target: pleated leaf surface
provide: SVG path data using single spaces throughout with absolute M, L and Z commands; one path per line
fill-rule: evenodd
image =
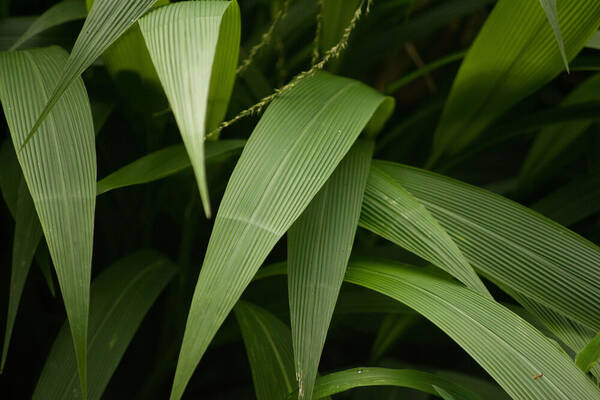
M 373 142 L 358 140 L 329 179 L 288 232 L 288 280 L 290 311 L 296 375 L 299 389 L 299 399 L 311 399 L 320 358 L 352 248 L 356 231 L 373 151 Z
M 211 119 L 208 113 L 216 113 L 223 118 L 232 91 L 239 49 L 241 26 L 239 8 L 236 1 L 214 1 L 192 1 L 168 5 L 154 10 L 140 20 L 140 27 L 159 77 L 173 111 L 194 170 L 205 213 L 209 217 L 211 213 L 205 167 L 204 143 L 209 132 L 217 126 L 221 119 Z M 218 77 L 218 81 L 212 86 L 213 73 Z
M 195 368 L 216 332 L 273 247 L 308 205 L 330 176 L 370 120 L 386 120 L 392 110 L 393 100 L 385 97 L 359 82 L 320 72 L 299 82 L 293 89 L 279 96 L 268 108 L 250 137 L 230 179 L 220 206 L 193 298 L 180 355 L 171 399 L 179 399 Z
M 99 400 L 102 394 L 145 315 L 176 272 L 176 268 L 172 262 L 158 252 L 145 250 L 130 255 L 116 262 L 94 279 L 91 290 L 90 313 L 90 334 L 88 342 L 89 364 L 89 400 Z M 59 333 L 51 349 L 34 392 L 33 399 L 72 399 L 81 397 L 81 389 L 78 382 L 75 358 L 69 338 L 68 328 L 65 324 Z
M 40 135 L 36 137 L 22 150 L 16 153 L 42 226 L 58 278 L 74 342 L 83 392 L 85 399 L 86 349 L 95 203 L 96 169 L 95 137 L 89 101 L 82 79 L 75 79 L 40 128 Z M 0 96 L 15 149 L 20 149 L 27 136 L 30 127 L 48 99 L 51 91 L 60 78 L 60 74 L 67 62 L 67 52 L 57 47 L 0 53 Z

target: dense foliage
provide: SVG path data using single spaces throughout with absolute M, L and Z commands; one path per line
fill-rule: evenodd
M 600 139 L 598 122 L 600 97 L 600 3 L 596 0 L 132 0 L 1 0 L 0 5 L 0 165 L 1 293 L 2 348 L 0 397 L 10 399 L 230 399 L 455 399 L 600 400 L 600 247 Z

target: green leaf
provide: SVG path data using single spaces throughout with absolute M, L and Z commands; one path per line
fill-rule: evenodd
M 120 188 L 151 182 L 170 176 L 190 167 L 191 164 L 183 145 L 175 145 L 149 154 L 123 167 L 104 178 L 98 182 L 97 194 L 100 195 L 109 191 Z M 230 154 L 239 152 L 245 144 L 245 140 L 226 140 L 206 143 L 206 164 L 210 163 Z
M 297 386 L 295 382 L 292 341 L 290 329 L 282 322 L 266 310 L 249 303 L 241 301 L 234 307 L 235 315 L 239 323 L 251 368 L 257 400 L 270 400 L 285 399 Z
M 381 368 L 370 368 L 354 368 L 329 374 L 317 379 L 313 394 L 313 398 L 318 399 L 346 391 L 357 387 L 380 386 L 395 386 L 409 388 L 421 391 L 430 394 L 437 395 L 436 386 L 445 388 L 449 393 L 453 393 L 460 400 L 476 400 L 480 398 L 469 391 L 455 384 L 451 381 L 447 379 L 433 374 L 412 370 L 400 370 Z M 288 400 L 296 399 L 297 393 L 288 396 Z
M 477 361 L 515 400 L 525 399 L 529 400 L 566 399 L 581 400 L 598 398 L 600 391 L 575 365 L 567 355 L 556 347 L 554 343 L 525 321 L 498 303 L 471 290 L 438 276 L 426 273 L 421 269 L 389 262 L 376 262 L 368 260 L 361 260 L 351 263 L 346 276 L 347 281 L 367 287 L 385 294 L 413 308 L 443 330 Z
M 40 128 L 41 132 L 26 148 L 18 152 L 17 156 L 39 217 L 56 270 L 72 333 L 84 397 L 86 384 L 86 346 L 95 203 L 96 161 L 92 116 L 86 91 L 81 79 L 75 79 Z M 32 50 L 0 53 L 0 95 L 15 149 L 20 148 L 27 135 L 29 128 L 49 97 L 49 88 L 54 87 L 67 60 L 67 52 L 56 47 Z
M 140 26 L 151 56 L 174 114 L 195 173 L 206 217 L 211 215 L 205 167 L 204 143 L 207 134 L 217 127 L 224 115 L 232 92 L 238 58 L 241 27 L 239 7 L 235 1 L 201 1 L 173 4 L 154 10 L 140 20 Z
M 10 50 L 14 50 L 18 48 L 29 39 L 46 30 L 55 26 L 69 22 L 86 18 L 87 13 L 85 5 L 82 0 L 65 0 L 52 6 L 36 19 L 11 47 Z
M 560 73 L 563 67 L 560 53 L 555 50 L 555 35 L 538 0 L 524 0 L 516 3 L 512 0 L 500 0 L 488 18 L 469 51 L 457 75 L 435 134 L 433 152 L 429 164 L 433 164 L 444 153 L 456 153 L 474 140 L 497 118 L 521 100 L 540 88 Z M 593 0 L 559 1 L 557 12 L 567 57 L 570 61 L 581 50 L 600 23 L 600 2 Z
M 594 33 L 586 45 L 586 47 L 600 50 L 600 31 Z
M 373 151 L 373 142 L 358 141 L 340 163 L 336 170 L 290 229 L 288 233 L 288 277 L 290 312 L 296 374 L 299 390 L 299 399 L 311 399 L 315 379 L 317 375 L 320 358 L 352 248 L 360 214 Z
M 337 44 L 351 20 L 358 7 L 362 5 L 360 0 L 322 0 L 320 3 L 322 7 L 317 18 L 320 19 L 320 32 L 316 32 L 319 36 L 317 45 L 321 55 Z M 328 70 L 335 71 L 339 69 L 340 63 L 339 59 L 331 62 L 328 67 Z
M 42 231 L 29 190 L 24 179 L 21 174 L 20 179 L 19 190 L 16 208 L 15 223 L 16 225 L 13 237 L 13 247 L 11 273 L 9 292 L 9 302 L 6 320 L 6 326 L 0 371 L 4 369 L 14 325 L 21 297 L 33 258 L 42 235 Z
M 390 314 L 385 317 L 379 329 L 371 350 L 371 360 L 379 360 L 398 339 L 417 319 L 415 315 L 407 314 L 404 315 L 400 314 Z
M 558 15 L 557 6 L 556 0 L 539 0 L 540 4 L 542 7 L 551 26 L 563 60 L 567 72 L 569 72 L 569 65 L 564 45 L 561 34 Z
M 94 281 L 91 290 L 88 350 L 89 356 L 89 400 L 99 400 L 102 394 L 145 315 L 176 272 L 175 266 L 163 255 L 154 251 L 140 251 L 118 261 L 99 275 Z M 77 372 L 75 358 L 70 341 L 66 323 L 59 333 L 52 347 L 34 392 L 33 399 L 73 399 L 81 396 L 81 389 L 76 378 Z
M 600 358 L 600 332 L 586 345 L 584 349 L 579 352 L 576 357 L 576 362 L 577 366 L 585 372 L 589 372 L 592 367 Z
M 273 247 L 300 215 L 323 185 L 371 119 L 385 121 L 393 108 L 393 100 L 387 99 L 359 82 L 320 72 L 299 82 L 293 89 L 279 96 L 268 108 L 252 134 L 230 179 L 220 206 L 193 298 L 178 363 L 171 399 L 179 399 L 195 368 L 216 332 Z
M 589 241 L 527 208 L 493 193 L 427 171 L 387 162 L 375 161 L 372 166 L 382 169 L 414 196 L 420 203 L 424 205 L 446 230 L 473 266 L 487 277 L 501 285 L 511 288 L 519 293 L 596 331 L 600 330 L 600 284 L 589 277 L 597 276 L 600 263 L 600 249 Z M 370 202 L 369 197 L 365 196 L 365 202 Z
M 519 179 L 520 188 L 531 191 L 542 182 L 547 180 L 556 169 L 553 165 L 560 165 L 560 156 L 568 147 L 572 143 L 586 131 L 593 122 L 592 118 L 583 120 L 560 123 L 544 128 L 536 138 L 523 164 Z M 582 105 L 587 102 L 600 100 L 600 74 L 595 74 L 580 85 L 566 97 L 560 106 L 571 106 Z
M 366 190 L 364 203 L 360 221 L 360 225 L 427 260 L 446 271 L 468 286 L 485 295 L 490 296 L 488 291 L 458 247 L 438 221 L 431 215 L 429 210 L 410 193 L 382 169 L 372 165 Z
M 86 20 L 69 57 L 68 61 L 62 70 L 60 77 L 54 84 L 53 89 L 49 89 L 51 93 L 32 126 L 22 146 L 26 145 L 40 126 L 54 106 L 73 81 L 99 57 L 107 48 L 133 25 L 157 0 L 138 0 L 134 1 L 124 0 L 96 0 Z

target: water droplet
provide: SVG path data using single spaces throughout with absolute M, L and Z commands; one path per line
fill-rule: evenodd
M 363 370 L 362 369 L 358 369 L 357 372 L 358 374 L 362 374 L 363 372 Z

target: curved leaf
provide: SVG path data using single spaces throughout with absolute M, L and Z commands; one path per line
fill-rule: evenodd
M 230 179 L 219 209 L 191 306 L 174 382 L 171 399 L 179 399 L 194 370 L 217 330 L 273 247 L 299 216 L 324 184 L 370 120 L 386 120 L 393 107 L 393 100 L 385 98 L 370 88 L 358 82 L 321 72 L 299 82 L 293 89 L 279 96 L 268 108 L 252 134 Z
M 183 145 L 175 145 L 149 154 L 123 167 L 104 178 L 98 182 L 97 193 L 99 195 L 115 189 L 151 182 L 170 176 L 192 166 Z M 206 153 L 205 155 L 207 164 L 220 158 L 228 154 L 236 153 L 242 149 L 245 143 L 245 140 L 227 140 L 206 143 Z
M 19 37 L 11 47 L 10 50 L 15 50 L 28 40 L 38 34 L 48 29 L 61 24 L 85 18 L 87 14 L 85 3 L 81 0 L 64 0 L 51 7 L 36 19 L 34 23 L 30 25 L 28 29 Z
M 322 188 L 288 232 L 288 278 L 290 313 L 294 354 L 299 392 L 299 399 L 311 399 L 315 379 L 317 375 L 320 358 L 352 248 L 356 231 L 373 151 L 373 142 L 357 141 Z
M 600 390 L 575 365 L 570 358 L 551 341 L 522 319 L 498 303 L 443 278 L 426 273 L 419 269 L 394 263 L 361 260 L 351 263 L 346 276 L 347 281 L 367 287 L 392 297 L 415 309 L 439 327 L 472 356 L 507 392 L 514 399 L 540 400 L 555 399 L 591 400 L 600 397 Z
M 99 400 L 110 379 L 147 312 L 176 272 L 175 266 L 163 255 L 154 251 L 141 251 L 128 256 L 118 261 L 95 278 L 91 290 L 88 349 L 89 357 L 89 400 Z M 33 399 L 50 399 L 55 400 L 81 397 L 81 389 L 76 378 L 77 372 L 75 359 L 69 339 L 68 329 L 65 323 L 54 342 L 34 392 Z
M 225 113 L 233 87 L 239 49 L 241 27 L 239 7 L 235 1 L 196 1 L 173 4 L 154 10 L 140 20 L 140 26 L 154 64 L 174 114 L 195 173 L 206 216 L 210 217 L 210 202 L 206 180 L 204 146 L 206 135 L 219 124 Z
M 556 44 L 554 33 L 538 0 L 524 0 L 517 3 L 511 0 L 500 0 L 488 18 L 462 64 L 454 83 L 435 134 L 433 152 L 430 161 L 431 165 L 444 153 L 455 153 L 473 141 L 497 118 L 515 104 L 544 85 L 560 73 L 563 67 L 560 52 L 555 50 Z M 600 3 L 595 0 L 560 1 L 557 8 L 567 59 L 572 59 L 581 50 L 600 23 Z
M 594 365 L 600 358 L 600 334 L 597 334 L 585 347 L 585 348 L 578 353 L 576 357 L 576 364 L 585 372 L 589 372 Z
M 85 399 L 87 321 L 88 315 L 95 203 L 96 159 L 93 124 L 89 101 L 82 80 L 77 78 L 68 89 L 40 128 L 41 132 L 26 148 L 18 152 L 17 156 L 36 208 L 56 270 L 71 329 Z M 27 136 L 28 130 L 49 97 L 49 88 L 54 87 L 67 60 L 67 52 L 56 47 L 23 51 L 0 53 L 0 96 L 15 148 L 19 149 Z

